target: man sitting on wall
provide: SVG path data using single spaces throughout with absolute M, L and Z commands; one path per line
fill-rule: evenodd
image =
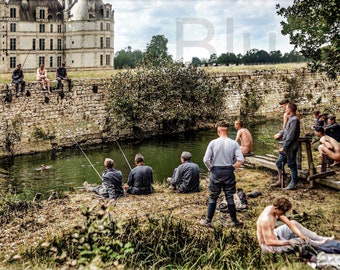
M 69 77 L 68 79 L 67 70 L 65 66 L 66 65 L 64 61 L 61 66 L 57 68 L 56 74 L 56 78 L 58 83 L 58 89 L 62 89 L 63 91 L 63 81 L 67 81 L 68 83 L 68 88 L 70 92 L 71 86 L 71 80 Z

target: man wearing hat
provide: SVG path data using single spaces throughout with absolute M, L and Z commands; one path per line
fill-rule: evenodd
M 19 92 L 23 93 L 25 89 L 25 85 L 24 76 L 23 72 L 21 68 L 21 64 L 18 64 L 16 68 L 13 72 L 12 75 L 12 83 L 16 84 L 15 85 L 16 97 L 18 97 L 19 87 L 19 85 L 20 83 L 21 91 Z
M 173 175 L 169 180 L 171 183 L 172 188 L 176 190 L 181 193 L 185 193 L 198 192 L 200 191 L 199 184 L 200 171 L 199 166 L 195 163 L 191 161 L 192 154 L 190 152 L 184 151 L 181 155 L 180 159 L 182 164 L 180 165 L 174 170 Z
M 338 142 L 340 142 L 340 126 L 336 121 L 336 117 L 333 115 L 329 115 L 328 118 L 328 124 L 325 128 L 325 134 L 333 138 Z

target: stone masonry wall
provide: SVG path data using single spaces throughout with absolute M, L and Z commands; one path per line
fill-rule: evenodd
M 133 138 L 133 130 L 127 130 L 119 120 L 114 121 L 114 134 L 108 134 L 105 127 L 108 116 L 106 108 L 109 97 L 109 90 L 110 80 L 88 79 L 90 80 L 74 80 L 71 91 L 65 90 L 64 97 L 60 91 L 54 91 L 48 95 L 35 82 L 26 84 L 31 96 L 22 95 L 16 98 L 14 94 L 11 102 L 5 102 L 6 90 L 6 85 L 0 85 L 0 157 L 59 149 L 73 145 L 77 142 L 82 145 L 98 144 L 119 139 Z M 245 97 L 255 96 L 255 102 L 259 102 L 260 106 L 254 115 L 272 118 L 278 117 L 281 113 L 278 107 L 278 102 L 289 94 L 297 95 L 298 107 L 300 112 L 306 112 L 311 113 L 316 107 L 322 111 L 326 109 L 336 114 L 339 118 L 340 91 L 339 82 L 330 80 L 323 74 L 311 74 L 302 69 L 293 72 L 283 71 L 261 71 L 237 73 L 223 73 L 211 75 L 218 80 L 223 80 L 225 84 L 225 111 L 221 117 L 235 118 L 239 117 L 241 104 Z M 162 134 L 161 130 L 155 130 L 154 125 L 147 134 L 153 135 Z M 213 123 L 206 123 L 207 127 Z M 9 87 L 13 94 L 14 89 Z

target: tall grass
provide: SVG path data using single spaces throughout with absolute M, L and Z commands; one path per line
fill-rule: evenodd
M 141 218 L 132 218 L 123 223 L 114 221 L 104 205 L 97 211 L 83 207 L 83 213 L 88 221 L 83 225 L 75 227 L 73 231 L 60 237 L 56 237 L 45 241 L 23 253 L 23 259 L 31 265 L 38 265 L 55 268 L 66 267 L 84 267 L 89 268 L 96 267 L 100 269 L 112 269 L 118 267 L 123 267 L 129 269 L 269 269 L 280 269 L 295 261 L 288 255 L 262 255 L 255 236 L 250 234 L 248 230 L 238 229 L 228 229 L 221 227 L 212 230 L 202 227 L 196 227 L 182 220 L 169 216 L 149 216 Z

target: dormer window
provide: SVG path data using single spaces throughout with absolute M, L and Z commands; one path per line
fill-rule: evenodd
M 16 18 L 16 8 L 10 8 L 10 18 Z
M 45 19 L 45 10 L 44 9 L 40 9 L 39 14 L 40 15 L 39 18 L 41 19 Z

